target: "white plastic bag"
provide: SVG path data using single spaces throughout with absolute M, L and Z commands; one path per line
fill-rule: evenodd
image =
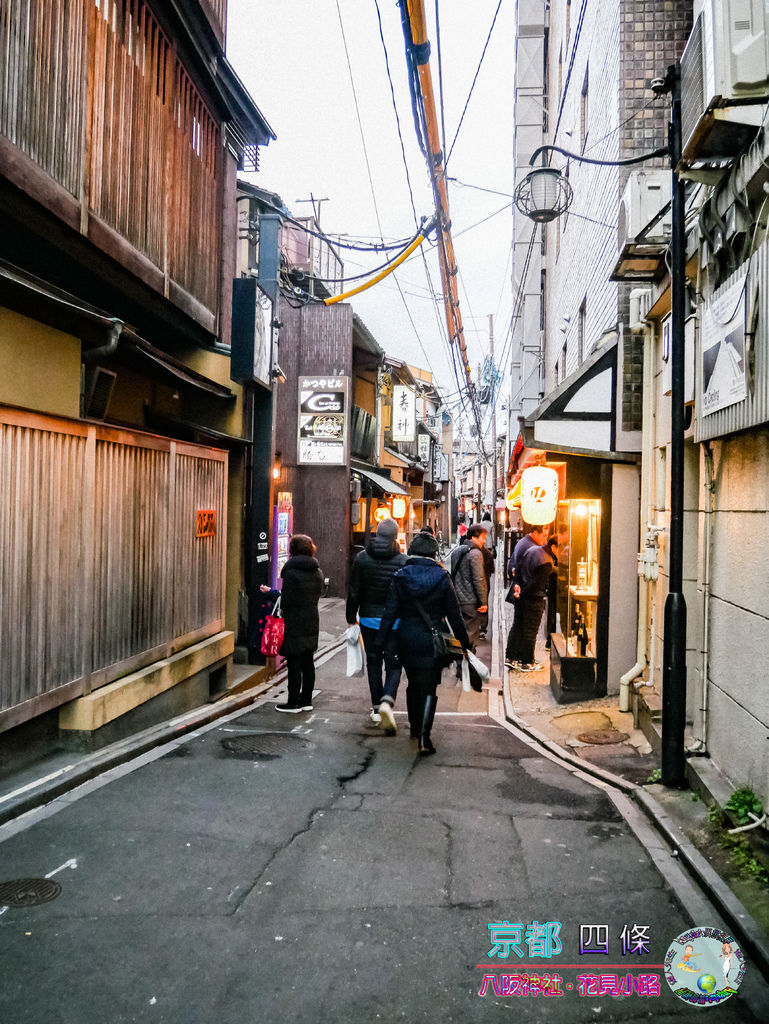
M 466 657 L 463 657 L 461 663 L 461 669 L 462 687 L 463 691 L 468 692 L 471 690 L 470 677 L 469 663 Z
M 345 638 L 347 646 L 347 658 L 346 675 L 349 677 L 359 677 L 364 675 L 364 665 L 363 646 L 360 628 L 357 624 L 349 626 L 345 633 Z
M 474 668 L 483 682 L 489 681 L 490 675 L 490 669 L 471 651 L 469 650 L 465 652 L 467 662 Z

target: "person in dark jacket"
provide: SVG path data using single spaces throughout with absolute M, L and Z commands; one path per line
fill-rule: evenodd
M 470 649 L 470 642 L 449 574 L 435 560 L 438 550 L 436 539 L 420 532 L 411 540 L 408 563 L 393 576 L 380 629 L 381 643 L 385 642 L 393 627 L 395 620 L 400 619 L 397 634 L 398 651 L 408 680 L 407 705 L 411 736 L 419 738 L 419 754 L 424 756 L 436 752 L 430 738 L 437 700 L 437 687 L 440 682 L 443 665 L 434 655 L 432 628 L 445 632 L 444 618 L 448 621 L 455 635 L 465 650 Z
M 318 603 L 324 586 L 324 579 L 315 555 L 317 548 L 308 535 L 296 534 L 289 540 L 289 557 L 281 571 L 282 589 L 279 593 L 263 586 L 261 591 L 269 591 L 271 598 L 281 597 L 281 610 L 284 620 L 284 637 L 279 654 L 286 660 L 288 679 L 288 697 L 285 703 L 276 704 L 276 710 L 291 713 L 313 710 L 312 700 L 315 678 L 314 653 L 318 649 L 319 627 Z
M 543 546 L 548 535 L 545 527 L 534 525 L 515 547 L 511 561 L 513 581 L 511 589 L 513 594 L 514 620 L 507 641 L 505 663 L 507 667 L 526 672 L 539 671 L 543 666 L 534 659 L 536 636 L 543 613 L 549 578 L 554 567 Z
M 384 649 L 378 643 L 378 633 L 392 576 L 406 564 L 407 559 L 397 546 L 398 523 L 389 517 L 378 525 L 375 536 L 364 551 L 360 552 L 353 562 L 346 606 L 346 617 L 349 625 L 353 625 L 359 617 L 366 657 L 367 672 L 371 698 L 370 722 L 377 725 L 381 723 L 386 733 L 393 735 L 398 731 L 392 710 L 396 699 L 401 673 L 401 666 L 398 658 L 394 634 L 390 635 Z M 384 685 L 382 677 L 383 664 L 385 672 Z

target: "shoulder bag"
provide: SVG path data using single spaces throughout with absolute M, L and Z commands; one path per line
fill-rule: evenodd
M 433 654 L 436 659 L 445 663 L 455 660 L 460 660 L 463 655 L 463 649 L 461 643 L 453 634 L 440 631 L 431 620 L 421 602 L 414 600 L 415 606 L 424 620 L 432 636 Z
M 283 641 L 285 624 L 281 612 L 281 597 L 279 596 L 273 608 L 272 613 L 266 616 L 261 645 L 261 653 L 268 657 L 274 657 L 279 654 Z

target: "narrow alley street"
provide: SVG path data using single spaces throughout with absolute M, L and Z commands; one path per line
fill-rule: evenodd
M 1 878 L 49 877 L 61 885 L 60 895 L 43 905 L 5 909 L 0 917 L 0 944 L 4 973 L 2 1021 L 17 1024 L 150 1021 L 195 1024 L 259 1022 L 490 1021 L 589 1021 L 685 1021 L 694 1011 L 671 993 L 660 970 L 669 942 L 693 924 L 717 924 L 717 914 L 704 921 L 683 909 L 689 891 L 678 866 L 658 840 L 647 847 L 620 812 L 626 801 L 532 749 L 504 725 L 496 689 L 467 695 L 444 674 L 434 734 L 437 755 L 419 760 L 404 728 L 393 739 L 366 725 L 365 682 L 344 677 L 344 653 L 328 654 L 319 668 L 314 712 L 295 716 L 276 714 L 274 689 L 250 707 L 140 756 L 0 829 Z M 550 955 L 492 955 L 491 924 L 550 924 Z M 750 966 L 739 994 L 709 1011 L 708 1020 L 743 1023 L 768 1019 L 755 1013 L 768 991 Z M 649 996 L 589 995 L 585 975 L 652 975 Z M 508 995 L 502 975 L 560 975 L 560 996 Z M 608 925 L 609 956 L 580 955 L 580 925 Z M 620 935 L 635 924 L 648 927 L 649 953 L 622 955 Z M 700 897 L 689 895 L 701 913 L 711 913 Z

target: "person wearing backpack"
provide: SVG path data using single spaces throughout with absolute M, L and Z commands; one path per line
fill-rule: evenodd
M 469 527 L 463 543 L 457 546 L 450 554 L 450 572 L 465 625 L 470 641 L 472 651 L 476 648 L 488 609 L 488 584 L 483 550 L 486 538 L 486 531 L 481 523 L 477 523 Z M 470 674 L 472 687 L 480 692 L 482 686 L 475 670 L 471 668 Z
M 512 583 L 507 600 L 511 599 L 514 606 L 514 620 L 507 639 L 505 665 L 509 668 L 525 672 L 539 671 L 543 666 L 535 660 L 534 653 L 537 633 L 543 613 L 549 578 L 554 567 L 544 548 L 548 533 L 547 527 L 534 525 L 515 547 L 510 563 Z

